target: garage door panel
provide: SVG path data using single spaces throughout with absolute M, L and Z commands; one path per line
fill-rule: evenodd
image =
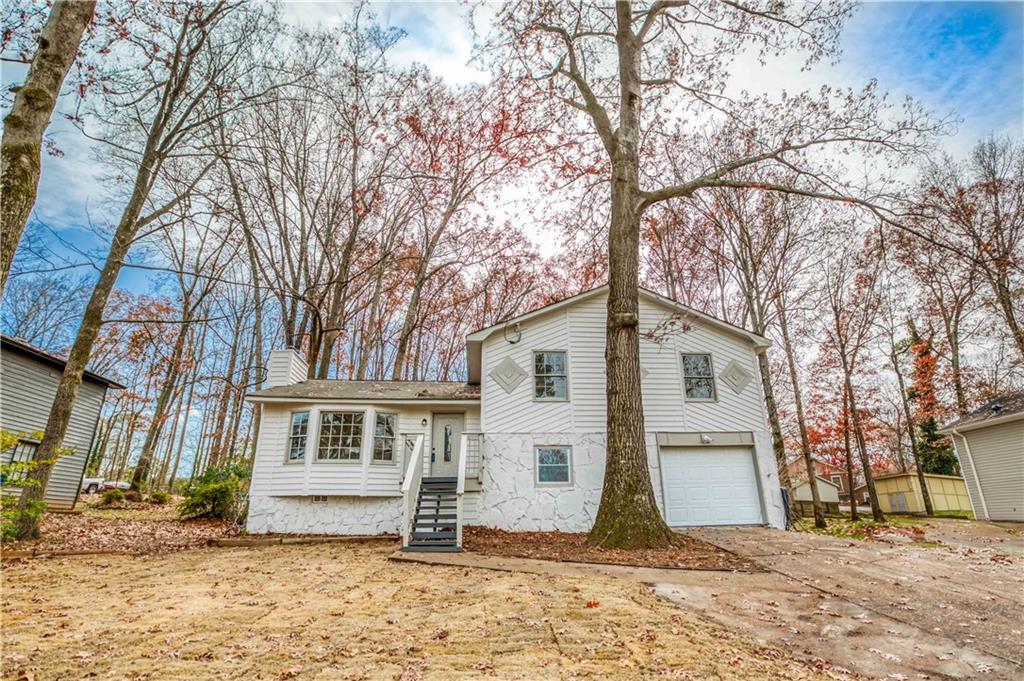
M 665 494 L 665 519 L 671 526 L 742 524 L 759 524 L 763 522 L 752 452 L 746 448 L 663 448 L 661 452 L 662 471 Z

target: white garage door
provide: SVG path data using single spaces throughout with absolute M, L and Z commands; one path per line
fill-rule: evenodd
M 749 448 L 716 447 L 703 449 L 691 447 L 671 447 L 660 450 L 665 500 L 666 521 L 671 526 L 761 524 L 763 520 L 752 453 Z

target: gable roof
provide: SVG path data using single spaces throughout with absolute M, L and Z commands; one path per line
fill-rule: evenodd
M 467 360 L 469 383 L 476 383 L 480 382 L 480 347 L 483 341 L 511 324 L 521 323 L 608 293 L 608 285 L 604 284 L 589 290 L 518 315 L 473 332 L 467 335 Z M 745 339 L 751 342 L 756 349 L 765 349 L 772 343 L 765 337 L 702 312 L 645 288 L 640 287 L 639 292 L 640 298 L 656 303 L 677 313 L 692 318 L 713 328 Z
M 1024 418 L 1024 392 L 1001 395 L 991 400 L 979 408 L 965 415 L 959 419 L 942 427 L 938 432 L 948 434 L 955 430 L 960 431 L 976 429 L 1013 421 Z
M 288 385 L 282 385 L 255 391 L 245 396 L 251 401 L 376 402 L 399 401 L 403 402 L 420 401 L 479 401 L 480 386 L 456 382 L 382 381 L 335 380 L 310 380 Z
M 62 371 L 66 365 L 66 360 L 32 344 L 25 340 L 17 337 L 0 334 L 0 347 L 5 351 L 11 351 L 23 356 L 31 357 L 40 362 Z M 114 380 L 85 369 L 82 379 L 114 389 L 124 389 L 126 386 Z

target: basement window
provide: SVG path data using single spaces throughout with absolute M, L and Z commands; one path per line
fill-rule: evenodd
M 326 503 L 329 498 L 325 495 L 314 495 L 311 500 L 315 503 Z
M 571 447 L 565 446 L 541 446 L 535 448 L 536 466 L 536 484 L 543 486 L 568 486 L 572 485 L 571 464 Z

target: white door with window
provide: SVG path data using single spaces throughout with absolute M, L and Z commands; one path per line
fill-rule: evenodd
M 660 453 L 666 522 L 671 526 L 731 525 L 764 524 L 752 450 L 746 447 L 664 447 Z
M 430 471 L 429 476 L 434 477 L 456 477 L 458 473 L 458 460 L 461 437 L 464 427 L 465 414 L 433 414 L 433 424 L 431 444 Z

